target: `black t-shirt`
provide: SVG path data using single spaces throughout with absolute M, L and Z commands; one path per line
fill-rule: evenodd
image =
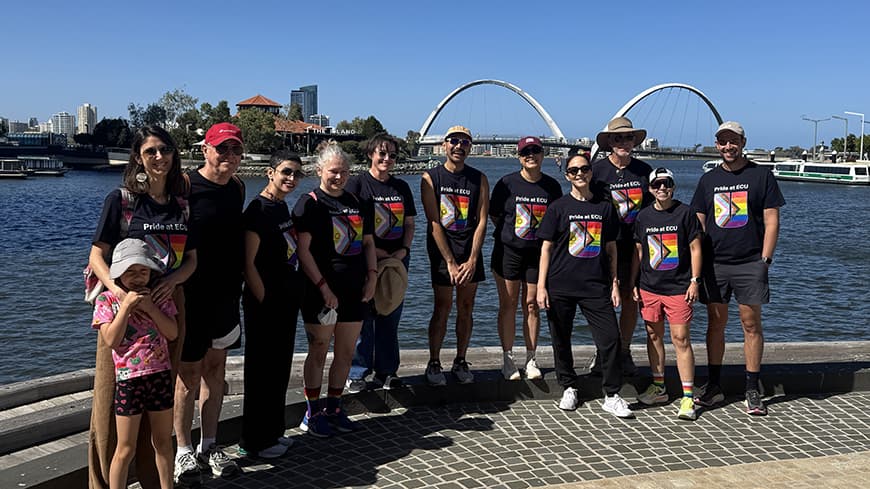
M 648 179 L 652 169 L 649 164 L 632 157 L 628 166 L 621 170 L 617 169 L 608 158 L 598 159 L 593 163 L 592 184 L 595 192 L 609 197 L 617 212 L 617 216 L 621 224 L 617 237 L 618 241 L 633 240 L 633 225 L 640 210 L 653 202 L 654 198 L 649 192 L 649 183 Z
M 561 186 L 555 179 L 544 173 L 537 182 L 528 182 L 518 170 L 501 178 L 494 186 L 490 201 L 489 213 L 496 223 L 494 236 L 497 241 L 516 249 L 540 248 L 541 243 L 537 236 L 537 229 L 550 203 L 562 196 Z
M 635 222 L 635 240 L 642 244 L 639 287 L 644 290 L 663 295 L 677 295 L 685 293 L 691 279 L 691 259 L 690 242 L 700 235 L 700 224 L 694 212 L 689 206 L 675 200 L 672 206 L 665 210 L 657 210 L 654 205 L 650 205 L 639 213 Z
M 569 193 L 551 203 L 541 223 L 537 233 L 538 238 L 553 242 L 546 285 L 549 293 L 583 297 L 598 297 L 604 294 L 608 294 L 612 280 L 606 243 L 615 240 L 619 223 L 612 205 L 609 201 L 597 195 L 590 201 L 579 201 Z
M 345 191 L 355 194 L 365 206 L 370 206 L 374 221 L 373 225 L 375 246 L 390 253 L 395 252 L 403 246 L 405 217 L 413 217 L 417 214 L 410 188 L 404 180 L 391 176 L 386 182 L 382 182 L 373 177 L 368 171 L 351 178 L 345 187 Z
M 177 199 L 172 196 L 166 204 L 160 204 L 146 194 L 133 194 L 133 200 L 127 203 L 127 211 L 132 214 L 124 217 L 121 190 L 116 188 L 108 194 L 104 202 L 101 217 L 93 238 L 94 243 L 100 242 L 108 244 L 112 249 L 124 238 L 137 238 L 146 241 L 154 250 L 161 259 L 167 273 L 175 270 L 182 264 L 184 253 L 195 248 L 195 241 L 190 235 L 185 211 Z M 121 221 L 129 218 L 129 225 L 125 236 L 121 236 L 122 230 Z
M 226 184 L 220 185 L 208 180 L 197 171 L 189 173 L 190 185 L 189 203 L 191 214 L 191 230 L 197 242 L 197 269 L 184 285 L 187 294 L 206 294 L 220 300 L 238 300 L 241 290 L 244 253 L 244 227 L 242 217 L 242 212 L 244 205 L 244 187 L 239 179 L 233 178 Z
M 693 211 L 705 214 L 705 230 L 712 246 L 712 260 L 718 263 L 744 263 L 760 259 L 763 245 L 764 227 L 764 209 L 780 207 L 785 204 L 785 200 L 771 171 L 750 161 L 747 165 L 735 172 L 730 172 L 718 166 L 701 177 L 692 200 Z
M 472 245 L 474 232 L 480 224 L 479 219 L 479 210 L 480 192 L 482 181 L 482 173 L 466 164 L 460 172 L 454 174 L 441 165 L 426 171 L 432 182 L 435 194 L 435 199 L 439 206 L 440 212 L 440 224 L 445 233 L 455 259 L 467 259 Z M 435 243 L 430 222 L 427 226 L 427 249 L 430 254 L 441 254 Z
M 282 287 L 298 278 L 297 237 L 287 204 L 282 200 L 277 202 L 259 195 L 250 202 L 243 215 L 245 229 L 258 235 L 260 242 L 254 261 L 255 266 L 267 290 L 273 287 Z
M 332 197 L 318 188 L 313 191 L 315 198 L 310 194 L 302 195 L 293 209 L 292 218 L 298 232 L 306 232 L 311 234 L 310 250 L 320 272 L 329 280 L 340 279 L 341 274 L 350 273 L 363 278 L 367 270 L 367 263 L 363 248 L 363 235 L 373 235 L 373 220 L 359 200 L 352 194 L 346 191 L 337 197 Z

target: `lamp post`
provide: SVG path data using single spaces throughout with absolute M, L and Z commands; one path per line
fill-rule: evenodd
M 818 123 L 825 121 L 830 120 L 830 118 L 820 119 L 812 119 L 805 116 L 801 116 L 803 120 L 809 121 L 814 123 L 814 129 L 813 146 L 812 144 L 813 150 L 813 161 L 817 160 L 816 159 L 816 153 L 817 135 L 817 131 Z
M 843 162 L 847 162 L 847 147 L 848 125 L 848 118 L 835 115 L 833 115 L 830 117 L 839 120 L 843 120 L 845 124 L 844 137 L 843 150 L 843 154 L 842 156 Z
M 845 111 L 844 113 L 848 115 L 861 116 L 861 137 L 860 144 L 859 155 L 858 159 L 863 159 L 863 151 L 864 129 L 864 114 L 855 112 Z

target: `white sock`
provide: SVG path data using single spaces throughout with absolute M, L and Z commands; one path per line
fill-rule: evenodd
M 189 445 L 185 446 L 178 446 L 176 454 L 176 458 L 186 453 L 193 453 L 194 449 L 192 445 Z
M 201 441 L 198 450 L 200 453 L 204 453 L 207 450 L 214 444 L 215 444 L 216 439 L 214 438 L 201 438 Z

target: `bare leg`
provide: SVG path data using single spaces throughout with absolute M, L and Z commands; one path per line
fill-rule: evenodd
M 671 336 L 671 341 L 675 348 L 678 370 L 681 382 L 692 382 L 694 378 L 695 361 L 690 336 L 690 324 L 670 324 Z
M 516 333 L 516 312 L 519 299 L 520 287 L 520 282 L 515 280 L 506 280 L 493 271 L 499 298 L 498 331 L 503 351 L 511 351 L 513 346 Z
M 746 360 L 746 370 L 752 372 L 759 372 L 761 368 L 764 345 L 764 342 L 761 319 L 761 305 L 746 305 L 740 304 L 739 309 L 740 317 L 744 332 L 744 352 Z
M 664 320 L 656 322 L 645 321 L 647 336 L 647 352 L 651 371 L 654 373 L 664 373 L 665 363 L 665 351 L 663 338 L 664 332 Z
M 470 341 L 473 328 L 473 308 L 477 287 L 477 283 L 472 283 L 457 287 L 457 310 L 456 325 L 457 347 L 457 357 L 465 358 Z
M 148 415 L 151 426 L 151 442 L 153 446 L 157 469 L 159 476 L 161 489 L 173 489 L 173 477 L 174 461 L 172 439 L 171 435 L 173 418 L 173 409 L 167 409 L 162 411 L 148 412 Z
M 109 483 L 110 489 L 126 489 L 128 474 L 130 464 L 136 452 L 136 446 L 141 416 L 141 414 L 132 416 L 116 416 L 117 436 L 118 440 L 114 455 L 111 462 L 110 469 Z
M 537 285 L 533 283 L 523 283 L 524 292 L 523 317 L 523 329 L 525 345 L 527 352 L 532 352 L 536 351 L 540 327 L 540 319 L 539 310 L 536 299 L 537 289 Z
M 441 286 L 433 285 L 434 299 L 434 307 L 432 316 L 429 323 L 428 333 L 430 357 L 430 360 L 440 360 L 440 352 L 446 332 L 447 321 L 452 305 L 453 287 L 447 286 Z
M 351 365 L 357 339 L 360 333 L 362 322 L 342 322 L 335 325 L 334 332 L 335 339 L 333 360 L 329 370 L 328 385 L 331 388 L 344 388 Z
M 315 388 L 322 385 L 324 367 L 327 354 L 336 325 L 305 324 L 308 341 L 308 353 L 304 362 L 303 368 L 304 386 L 311 388 Z
M 728 304 L 712 303 L 707 305 L 708 317 L 708 325 L 706 338 L 708 365 L 722 365 L 724 357 L 725 347 L 725 329 L 728 318 Z
M 200 385 L 200 409 L 202 438 L 216 438 L 219 419 L 225 388 L 224 382 L 225 380 L 226 350 L 209 348 L 203 361 L 202 381 Z M 201 447 L 201 452 L 209 447 Z
M 196 394 L 200 388 L 202 369 L 202 361 L 186 362 L 182 361 L 179 365 L 175 388 L 173 416 L 174 429 L 179 447 L 192 446 L 191 431 L 193 420 Z

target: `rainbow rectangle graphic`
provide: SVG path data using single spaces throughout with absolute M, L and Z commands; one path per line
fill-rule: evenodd
M 620 221 L 624 223 L 629 224 L 634 222 L 641 207 L 643 196 L 643 189 L 639 187 L 630 188 L 615 190 L 611 190 L 612 201 L 617 211 Z
M 592 258 L 600 255 L 601 245 L 601 235 L 602 223 L 599 221 L 571 221 L 569 230 L 570 234 L 568 243 L 569 253 L 578 258 Z
M 649 256 L 649 264 L 653 270 L 663 271 L 670 270 L 677 268 L 679 264 L 678 243 L 678 235 L 674 233 L 647 234 L 647 240 Z
M 525 240 L 536 240 L 536 232 L 547 209 L 547 205 L 541 204 L 517 203 L 515 208 L 516 212 L 515 225 L 515 235 L 519 238 Z
M 469 196 L 446 193 L 442 193 L 440 200 L 440 220 L 443 227 L 448 230 L 453 231 L 464 231 L 468 225 L 468 216 L 470 199 Z
M 362 250 L 363 226 L 363 220 L 361 215 L 340 215 L 332 217 L 333 229 L 333 239 L 335 252 L 344 256 L 351 256 L 360 254 Z
M 404 206 L 403 202 L 383 202 L 374 204 L 375 213 L 374 217 L 375 235 L 384 239 L 398 239 L 403 235 L 404 217 Z
M 714 193 L 714 211 L 715 221 L 718 227 L 727 229 L 732 228 L 739 228 L 745 226 L 748 222 L 749 218 L 748 211 L 748 191 L 744 191 L 724 192 Z

